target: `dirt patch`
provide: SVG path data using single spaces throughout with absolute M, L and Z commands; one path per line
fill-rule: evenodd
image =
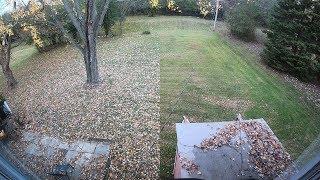
M 217 27 L 216 31 L 223 37 L 225 38 L 232 43 L 236 45 L 238 45 L 244 47 L 254 54 L 256 54 L 258 57 L 261 52 L 262 52 L 264 45 L 256 41 L 254 42 L 245 42 L 239 39 L 232 35 L 231 34 L 229 29 L 226 23 L 224 22 L 219 21 L 216 27 Z
M 203 88 L 205 87 L 207 82 L 205 78 L 201 77 L 201 76 L 198 72 L 197 73 L 195 69 L 192 69 L 192 71 L 190 75 L 190 82 L 191 80 L 190 84 L 191 83 L 198 87 L 199 88 Z
M 202 87 L 202 86 L 206 85 L 206 81 L 204 80 L 205 79 L 197 75 L 193 75 L 195 76 L 192 76 L 192 82 L 198 86 L 198 87 Z
M 189 48 L 194 50 L 198 50 L 201 49 L 201 45 L 195 42 L 193 42 L 187 46 L 189 47 Z
M 183 60 L 185 57 L 183 55 L 176 53 L 167 53 L 163 55 L 161 55 L 161 59 L 165 59 L 164 60 L 168 59 L 172 60 L 170 59 L 179 60 Z
M 231 109 L 240 112 L 242 112 L 252 107 L 253 105 L 253 103 L 251 101 L 239 99 L 231 99 L 223 97 L 213 96 L 204 96 L 203 98 L 204 100 L 213 104 L 221 107 L 227 109 Z

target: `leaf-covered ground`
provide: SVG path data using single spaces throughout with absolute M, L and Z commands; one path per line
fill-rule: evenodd
M 159 103 L 160 99 L 159 94 L 159 50 L 153 36 L 143 36 L 136 34 L 131 36 L 115 39 L 102 39 L 98 44 L 98 52 L 100 72 L 103 82 L 97 87 L 89 87 L 85 85 L 86 76 L 83 61 L 79 53 L 70 46 L 62 47 L 43 54 L 38 54 L 29 59 L 24 66 L 19 67 L 15 73 L 20 85 L 12 92 L 6 92 L 6 96 L 15 112 L 19 112 L 22 121 L 26 122 L 26 131 L 35 132 L 68 141 L 79 139 L 85 140 L 92 138 L 105 139 L 111 143 L 111 162 L 110 175 L 111 179 L 142 179 L 149 178 L 154 179 L 158 178 L 159 158 Z

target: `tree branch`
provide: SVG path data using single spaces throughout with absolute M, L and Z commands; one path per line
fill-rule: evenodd
M 64 7 L 67 12 L 68 16 L 77 30 L 80 37 L 83 38 L 84 38 L 85 34 L 85 30 L 83 28 L 83 24 L 82 20 L 79 19 L 83 19 L 82 17 L 80 18 L 77 16 L 75 14 L 73 10 L 73 6 L 70 5 L 70 1 L 68 0 L 62 0 L 63 4 Z M 74 0 L 76 1 L 78 0 Z
M 63 26 L 61 22 L 59 20 L 55 20 L 57 24 L 57 25 L 64 35 L 68 40 L 71 44 L 80 50 L 83 55 L 84 53 L 84 48 L 79 45 L 71 36 L 68 32 Z M 54 19 L 56 19 L 55 16 Z
M 84 48 L 82 47 L 77 43 L 76 42 L 68 32 L 63 26 L 63 25 L 60 20 L 58 20 L 56 16 L 53 12 L 50 6 L 49 6 L 46 8 L 43 9 L 47 9 L 49 14 L 51 15 L 54 20 L 56 24 L 54 25 L 58 26 L 58 27 L 61 31 L 71 44 L 77 48 L 77 50 L 78 48 L 83 55 L 84 53 Z M 46 6 L 43 0 L 38 0 L 43 4 L 44 8 Z
M 80 19 L 84 17 L 84 16 L 81 10 L 81 4 L 82 0 L 74 0 L 75 9 L 78 17 L 82 22 L 83 20 L 84 19 Z
M 98 14 L 97 7 L 95 2 L 93 2 L 93 18 L 91 19 L 95 20 Z
M 103 2 L 101 6 L 103 7 L 99 12 L 98 10 L 98 15 L 96 16 L 94 20 L 94 24 L 93 29 L 94 27 L 94 33 L 95 33 L 94 35 L 96 38 L 100 27 L 102 23 L 104 18 L 109 6 L 110 0 L 102 0 L 102 2 Z

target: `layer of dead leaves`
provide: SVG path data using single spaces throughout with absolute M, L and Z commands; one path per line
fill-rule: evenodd
M 199 171 L 199 166 L 194 162 L 184 157 L 180 157 L 180 159 L 181 167 L 185 169 L 189 174 L 195 174 L 200 175 L 202 174 L 200 170 Z
M 19 84 L 16 90 L 5 94 L 14 112 L 19 112 L 20 118 L 26 125 L 25 130 L 60 138 L 65 141 L 93 138 L 104 139 L 111 142 L 111 156 L 110 179 L 157 179 L 159 163 L 159 102 L 160 98 L 159 91 L 160 73 L 158 49 L 151 36 L 133 36 L 110 40 L 103 40 L 97 44 L 98 50 L 99 66 L 102 83 L 96 87 L 89 87 L 85 85 L 86 79 L 85 67 L 81 55 L 71 47 L 67 46 L 38 55 L 29 61 L 27 65 L 21 68 L 16 74 Z
M 253 164 L 256 171 L 261 175 L 267 177 L 275 177 L 283 172 L 288 166 L 292 164 L 290 156 L 285 150 L 272 131 L 271 131 L 261 123 L 254 121 L 241 121 L 228 124 L 223 128 L 218 131 L 217 134 L 212 137 L 203 140 L 199 147 L 204 150 L 213 150 L 225 145 L 232 146 L 231 140 L 238 134 L 241 132 L 245 132 L 248 138 L 250 148 L 249 157 L 249 161 Z M 236 148 L 240 148 L 244 141 L 235 143 Z

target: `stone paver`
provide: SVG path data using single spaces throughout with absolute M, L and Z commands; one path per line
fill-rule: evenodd
M 37 154 L 39 151 L 39 149 L 37 145 L 32 143 L 32 144 L 29 145 L 26 150 L 25 150 L 28 155 L 37 155 Z
M 89 161 L 92 155 L 93 154 L 88 153 L 84 153 L 79 159 L 78 157 L 78 160 L 74 163 L 80 166 L 86 165 Z
M 24 140 L 32 142 L 33 141 L 37 138 L 35 134 L 33 133 L 26 132 L 23 137 L 24 139 Z
M 81 151 L 89 153 L 94 153 L 95 149 L 97 145 L 96 143 L 81 142 L 79 142 L 80 151 Z
M 70 145 L 69 144 L 64 142 L 60 142 L 59 146 L 58 147 L 58 148 L 63 149 L 70 149 Z
M 66 161 L 68 162 L 75 158 L 79 153 L 78 151 L 70 150 L 69 150 L 66 155 L 65 158 Z
M 40 143 L 44 146 L 49 146 L 52 139 L 46 136 L 45 136 L 40 139 Z
M 52 147 L 48 147 L 46 150 L 46 152 L 45 152 L 47 157 L 49 157 L 51 159 L 57 150 L 58 149 L 56 149 Z
M 110 150 L 108 145 L 102 144 L 98 144 L 96 147 L 94 154 L 95 152 L 95 154 L 104 155 L 108 154 Z
M 28 132 L 23 132 L 23 137 L 20 142 L 16 141 L 12 141 L 11 143 L 17 143 L 13 146 L 18 146 L 23 142 L 25 148 L 20 149 L 20 153 L 22 152 L 23 159 L 25 159 L 25 154 L 27 158 L 25 162 L 26 166 L 30 165 L 30 168 L 40 167 L 40 169 L 36 169 L 34 170 L 41 179 L 48 179 L 47 171 L 51 171 L 48 168 L 54 167 L 62 163 L 65 164 L 70 164 L 76 169 L 72 175 L 71 179 L 81 179 L 86 177 L 90 177 L 94 174 L 97 175 L 97 171 L 100 178 L 104 175 L 100 173 L 105 173 L 106 168 L 101 169 L 98 161 L 102 156 L 106 163 L 109 157 L 109 153 L 110 149 L 108 144 L 104 144 L 100 142 L 88 142 L 80 140 L 73 142 L 65 142 L 55 137 L 43 136 L 34 133 Z M 36 166 L 30 164 L 32 164 L 39 164 Z
M 74 142 L 69 145 L 69 150 L 76 150 L 78 147 L 78 142 Z
M 61 143 L 58 139 L 54 138 L 50 138 L 51 140 L 49 144 L 49 146 L 54 147 L 59 147 L 60 143 Z

